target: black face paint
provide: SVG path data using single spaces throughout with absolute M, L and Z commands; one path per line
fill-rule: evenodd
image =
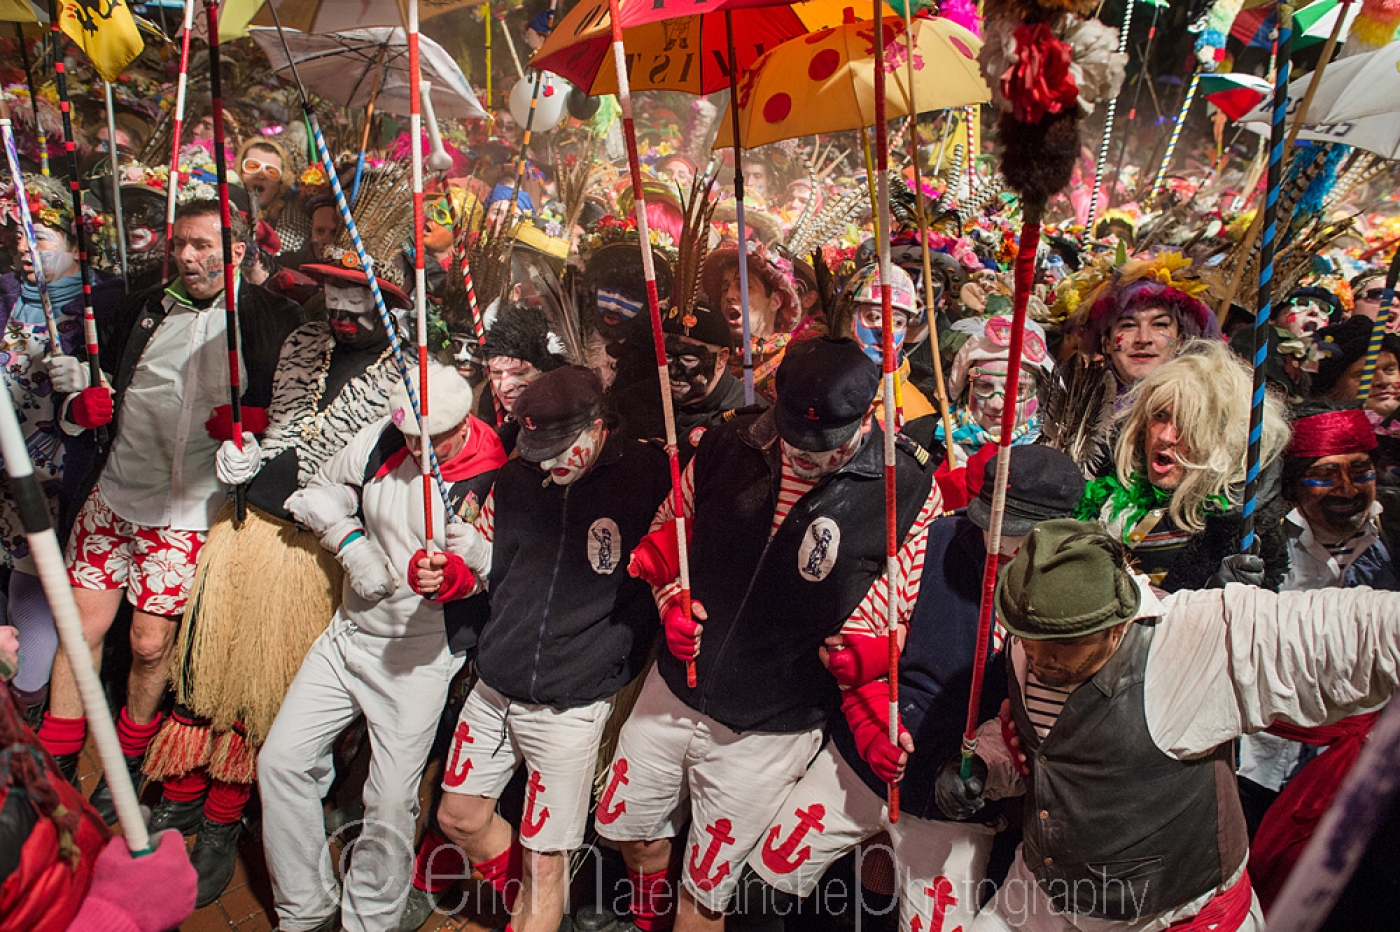
M 364 313 L 339 309 L 328 310 L 328 318 L 336 343 L 351 349 L 371 349 L 387 345 L 388 337 L 378 316 L 374 312 Z
M 675 336 L 667 336 L 665 345 L 672 395 L 677 403 L 686 404 L 701 400 L 708 394 L 715 375 L 717 352 L 703 345 L 683 342 Z

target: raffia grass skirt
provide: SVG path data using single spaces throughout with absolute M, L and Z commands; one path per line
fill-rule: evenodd
M 237 729 L 254 748 L 261 747 L 290 685 L 315 639 L 324 632 L 340 603 L 343 572 L 334 557 L 321 546 L 315 534 L 249 506 L 243 525 L 235 527 L 231 501 L 220 513 L 201 552 L 179 636 L 172 682 L 178 701 L 196 715 L 209 720 L 215 734 Z

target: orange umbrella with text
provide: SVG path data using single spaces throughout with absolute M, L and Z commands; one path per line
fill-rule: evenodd
M 748 149 L 790 138 L 869 127 L 876 123 L 874 32 L 871 22 L 854 22 L 823 30 L 786 42 L 763 55 L 742 78 L 738 95 L 740 144 Z M 964 27 L 940 18 L 916 17 L 907 35 L 902 18 L 884 18 L 885 115 L 888 119 L 910 115 L 910 91 L 906 78 L 905 60 L 912 56 L 914 96 L 921 111 L 958 107 L 989 101 L 991 95 L 976 63 L 981 41 Z M 730 118 L 723 118 L 715 149 L 734 145 Z

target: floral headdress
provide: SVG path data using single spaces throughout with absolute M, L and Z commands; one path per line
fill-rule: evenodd
M 72 234 L 76 233 L 73 222 L 71 194 L 58 182 L 51 178 L 32 174 L 24 174 L 24 185 L 28 205 L 33 221 L 53 229 Z M 0 174 L 0 221 L 18 226 L 22 224 L 20 208 L 12 178 L 8 173 Z M 103 218 L 91 207 L 84 203 L 83 212 L 84 224 L 90 234 L 94 233 L 103 225 Z
M 580 238 L 578 250 L 581 257 L 585 262 L 594 254 L 605 247 L 620 244 L 639 244 L 639 237 L 636 221 L 632 216 L 620 217 L 609 215 L 600 219 L 592 230 Z M 675 262 L 675 245 L 670 235 L 662 231 L 649 228 L 649 238 L 654 249 L 661 251 L 669 263 Z

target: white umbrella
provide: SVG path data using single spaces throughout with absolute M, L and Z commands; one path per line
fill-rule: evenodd
M 1362 149 L 1388 159 L 1400 159 L 1400 120 L 1393 114 L 1380 114 L 1343 122 L 1324 124 L 1305 123 L 1298 134 L 1300 140 L 1336 143 Z M 1243 123 L 1245 129 L 1267 136 L 1270 131 L 1270 124 L 1254 119 L 1256 114 L 1250 114 Z
M 309 33 L 330 33 L 365 27 L 408 25 L 412 0 L 271 0 L 258 10 L 252 21 L 259 26 L 275 25 L 268 6 L 275 5 L 282 27 Z M 460 8 L 477 5 L 484 0 L 423 0 L 421 19 L 428 19 Z
M 1400 42 L 1393 42 L 1373 52 L 1334 61 L 1327 67 L 1307 114 L 1312 120 L 1322 124 L 1339 124 L 1379 115 L 1400 113 Z M 1307 90 L 1312 74 L 1306 74 L 1291 82 L 1289 88 L 1288 120 L 1291 120 Z M 1271 122 L 1272 97 L 1265 99 L 1252 111 L 1242 118 L 1241 122 Z
M 403 116 L 410 115 L 410 85 L 408 39 L 403 27 L 353 29 L 324 35 L 310 35 L 285 29 L 287 45 L 304 85 L 326 99 L 349 109 L 363 109 L 369 102 L 378 73 L 378 91 L 374 98 L 376 108 Z M 425 36 L 419 36 L 422 78 L 431 82 L 431 99 L 436 116 L 451 119 L 485 119 L 486 113 L 460 68 L 440 45 Z M 275 28 L 253 27 L 249 33 L 266 54 L 275 70 L 284 72 L 289 66 L 286 52 Z

